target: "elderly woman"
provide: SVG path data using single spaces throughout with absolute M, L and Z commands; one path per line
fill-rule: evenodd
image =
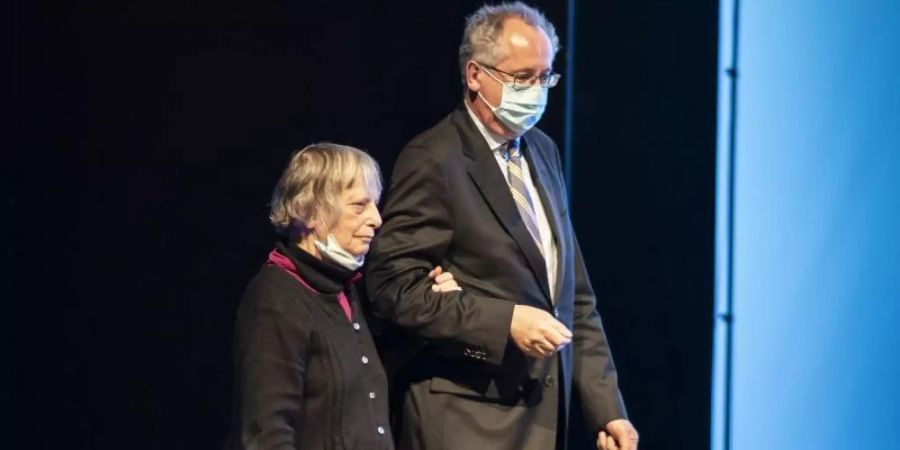
M 393 449 L 388 422 L 387 382 L 361 309 L 354 284 L 360 277 L 358 270 L 382 221 L 376 206 L 382 188 L 377 163 L 363 151 L 347 146 L 325 143 L 315 144 L 295 152 L 277 184 L 272 197 L 270 219 L 276 230 L 285 237 L 270 253 L 267 261 L 246 289 L 236 322 L 236 395 L 234 428 L 226 449 Z M 436 267 L 431 273 L 436 291 L 459 289 L 451 275 Z

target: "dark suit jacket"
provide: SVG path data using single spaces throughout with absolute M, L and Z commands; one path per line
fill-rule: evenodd
M 555 302 L 551 302 L 546 266 L 518 212 L 503 175 L 489 147 L 463 105 L 406 146 L 396 162 L 383 214 L 384 222 L 369 254 L 367 286 L 376 314 L 419 337 L 417 353 L 406 358 L 400 372 L 409 381 L 431 380 L 431 392 L 448 392 L 474 401 L 513 404 L 533 390 L 532 385 L 552 385 L 556 372 L 562 375 L 563 412 L 567 411 L 573 386 L 582 401 L 589 430 L 598 430 L 609 421 L 627 416 L 617 385 L 616 373 L 596 306 L 596 301 L 568 213 L 567 198 L 557 146 L 548 136 L 536 128 L 525 133 L 522 140 L 531 175 L 539 191 L 558 249 L 558 271 Z M 512 343 L 509 334 L 512 312 L 515 304 L 532 306 L 549 311 L 574 332 L 573 342 L 552 358 L 537 361 L 527 357 Z M 453 273 L 463 291 L 452 293 L 433 293 L 427 274 L 437 264 Z M 510 434 L 529 427 L 528 423 L 513 424 Z M 556 389 L 544 391 L 543 396 L 559 394 Z

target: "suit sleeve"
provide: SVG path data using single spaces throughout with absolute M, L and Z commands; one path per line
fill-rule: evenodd
M 250 306 L 239 314 L 237 326 L 237 362 L 240 387 L 240 429 L 237 437 L 241 442 L 240 448 L 250 448 L 262 450 L 295 449 L 294 437 L 300 431 L 295 429 L 295 418 L 302 405 L 304 388 L 306 347 L 309 339 L 308 335 L 279 312 L 258 305 L 254 296 L 260 296 L 260 291 L 248 292 L 245 302 Z
M 369 256 L 366 284 L 375 315 L 393 322 L 428 339 L 455 341 L 475 351 L 483 361 L 495 364 L 502 362 L 508 338 L 514 303 L 503 299 L 474 295 L 465 291 L 442 293 L 431 291 L 432 282 L 427 276 L 428 272 L 441 263 L 453 240 L 455 223 L 462 218 L 454 218 L 449 194 L 450 188 L 442 164 L 429 157 L 423 149 L 412 147 L 404 150 L 395 165 L 389 197 L 383 211 L 384 223 L 374 242 Z
M 612 420 L 627 419 L 627 412 L 620 392 L 618 388 L 617 374 L 599 314 L 596 308 L 596 298 L 574 230 L 570 225 L 569 230 L 572 236 L 574 247 L 575 292 L 573 330 L 573 385 L 581 400 L 584 416 L 589 431 L 597 432 Z M 558 150 L 551 141 L 550 146 L 554 151 L 557 172 L 563 198 L 568 199 Z

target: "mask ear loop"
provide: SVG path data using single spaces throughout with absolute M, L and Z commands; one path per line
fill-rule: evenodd
M 481 71 L 485 73 L 491 78 L 502 86 L 506 84 L 501 80 L 494 76 L 487 68 L 476 62 L 476 64 L 480 67 Z
M 503 88 L 507 87 L 505 83 L 501 80 L 496 77 L 485 67 L 481 64 L 476 61 L 473 61 L 479 69 L 480 71 L 484 73 L 497 83 Z M 495 106 L 490 104 L 479 90 L 476 93 L 479 98 L 493 111 L 499 109 L 500 105 Z M 501 92 L 501 105 L 502 103 L 502 90 Z

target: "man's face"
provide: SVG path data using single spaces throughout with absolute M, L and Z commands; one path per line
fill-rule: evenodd
M 468 63 L 466 71 L 466 81 L 470 91 L 480 92 L 484 99 L 476 97 L 470 99 L 474 111 L 485 126 L 494 133 L 509 139 L 518 137 L 495 118 L 489 106 L 484 104 L 485 99 L 493 108 L 499 106 L 502 98 L 502 85 L 495 78 L 505 83 L 513 83 L 513 77 L 498 71 L 506 72 L 524 78 L 533 78 L 551 69 L 553 58 L 552 45 L 548 36 L 543 30 L 532 26 L 517 18 L 510 18 L 505 21 L 502 33 L 497 43 L 505 57 L 493 66 L 500 71 L 487 68 L 472 61 Z

